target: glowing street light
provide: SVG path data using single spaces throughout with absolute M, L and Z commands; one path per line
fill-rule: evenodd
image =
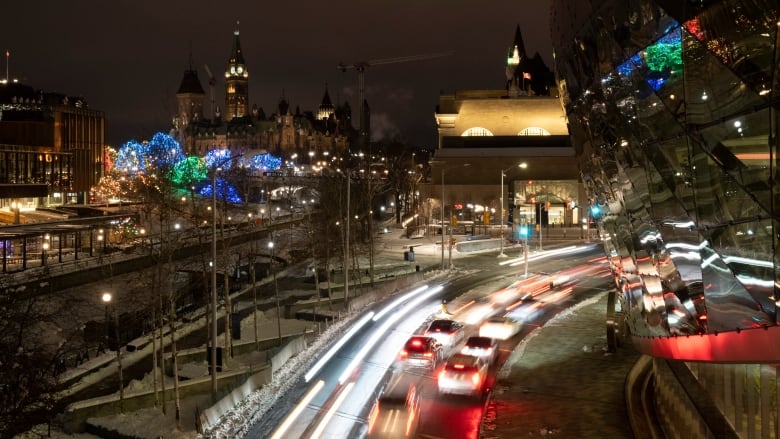
M 121 356 L 121 346 L 119 338 L 118 320 L 116 306 L 114 306 L 113 321 L 115 330 L 116 344 L 116 357 L 118 370 L 119 392 L 119 400 L 120 412 L 123 412 L 124 389 L 123 380 L 123 376 Z M 106 344 L 108 348 L 110 338 L 109 309 L 112 299 L 111 293 L 106 292 L 102 294 L 101 298 L 105 306 L 106 339 Z
M 500 222 L 500 252 L 498 257 L 506 257 L 503 250 L 504 245 L 504 226 L 505 222 L 504 217 L 504 181 L 505 173 L 515 167 L 510 165 L 510 167 L 502 170 L 501 173 L 500 198 L 501 209 Z M 523 169 L 527 168 L 527 164 L 524 162 L 517 164 L 517 167 Z
M 268 242 L 268 247 L 270 251 L 270 268 L 272 273 L 274 286 L 275 295 L 276 303 L 277 321 L 278 337 L 279 346 L 283 345 L 282 344 L 281 319 L 281 311 L 279 294 L 277 281 L 276 276 L 276 272 L 274 268 L 274 244 L 273 240 Z

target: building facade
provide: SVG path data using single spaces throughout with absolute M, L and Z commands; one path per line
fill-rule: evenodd
M 447 212 L 454 206 L 474 205 L 478 214 L 474 220 L 480 224 L 498 224 L 503 210 L 505 224 L 565 225 L 570 226 L 579 224 L 582 193 L 574 153 L 569 141 L 567 125 L 550 70 L 544 65 L 538 53 L 531 59 L 526 54 L 519 26 L 505 62 L 507 81 L 504 89 L 484 90 L 459 90 L 451 94 L 441 94 L 435 113 L 438 132 L 438 144 L 432 162 L 428 197 L 439 201 L 443 198 Z
M 298 108 L 293 108 L 283 94 L 274 110 L 268 117 L 260 106 L 249 102 L 249 77 L 248 68 L 241 49 L 240 35 L 237 29 L 233 35 L 233 47 L 225 69 L 225 106 L 223 111 L 215 103 L 216 78 L 207 70 L 209 77 L 209 105 L 211 114 L 205 114 L 206 95 L 196 72 L 191 66 L 185 71 L 176 96 L 178 112 L 173 119 L 173 133 L 187 153 L 203 156 L 207 151 L 215 148 L 228 149 L 237 154 L 271 153 L 287 160 L 295 158 L 302 165 L 316 165 L 347 151 L 356 133 L 351 124 L 351 109 L 347 103 L 333 105 L 326 86 L 321 105 L 317 110 L 303 112 Z
M 777 397 L 780 332 L 778 325 L 778 226 L 775 202 L 777 198 L 777 58 L 780 8 L 777 1 L 722 0 L 687 2 L 664 0 L 577 2 L 554 0 L 551 23 L 560 91 L 587 192 L 598 218 L 622 307 L 620 327 L 640 351 L 654 358 L 655 385 L 660 419 L 680 436 L 723 437 L 703 421 L 718 411 L 737 435 L 744 437 L 780 438 L 780 411 Z M 666 371 L 679 365 L 699 386 L 694 399 L 708 399 L 719 410 L 699 411 L 679 389 L 681 383 Z
M 105 125 L 105 118 L 102 111 L 91 109 L 83 98 L 39 91 L 18 82 L 0 82 L 0 209 L 3 213 L 3 222 L 25 222 L 25 216 L 34 216 L 34 209 L 41 206 L 85 202 L 91 187 L 98 182 L 102 174 Z

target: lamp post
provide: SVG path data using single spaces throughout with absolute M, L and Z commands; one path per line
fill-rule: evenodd
M 277 321 L 278 339 L 279 345 L 280 347 L 282 343 L 281 320 L 281 311 L 279 294 L 277 282 L 276 277 L 276 272 L 274 268 L 274 244 L 273 240 L 268 242 L 268 247 L 270 251 L 270 266 L 273 278 L 274 287 L 276 303 Z
M 13 224 L 20 224 L 20 212 L 21 204 L 17 201 L 15 200 L 11 202 L 11 208 L 13 215 Z
M 441 270 L 445 270 L 444 255 L 445 227 L 444 218 L 444 214 L 445 194 L 444 190 L 445 186 L 445 170 L 450 169 L 457 167 L 457 166 L 447 168 L 442 166 L 441 173 L 441 236 Z M 450 226 L 450 239 L 449 254 L 450 256 L 449 263 L 451 269 L 451 249 L 452 229 Z M 470 163 L 466 163 L 461 166 L 466 167 L 470 166 Z
M 119 400 L 120 412 L 123 412 L 124 387 L 123 384 L 123 374 L 121 356 L 121 345 L 119 337 L 118 321 L 116 307 L 114 307 L 113 320 L 115 330 L 116 346 L 116 355 L 118 372 L 119 388 Z M 103 293 L 101 298 L 105 306 L 106 338 L 106 344 L 108 348 L 110 338 L 109 311 L 109 307 L 112 300 L 112 295 L 109 293 Z
M 217 217 L 216 192 L 217 173 L 222 165 L 229 162 L 233 159 L 243 156 L 243 154 L 238 154 L 223 159 L 214 165 L 212 172 L 212 196 L 211 211 L 212 215 L 211 234 L 211 259 L 212 263 L 211 280 L 211 307 L 212 315 L 211 350 L 210 354 L 211 364 L 210 372 L 211 376 L 211 384 L 212 398 L 216 398 L 217 392 L 217 380 L 216 376 L 217 368 L 217 334 L 218 330 L 217 315 L 217 248 L 216 239 L 217 235 L 216 226 Z
M 441 241 L 441 270 L 445 270 L 444 263 L 444 241 L 445 237 L 444 214 L 444 205 L 445 201 L 444 194 L 444 178 L 445 170 L 446 169 L 442 168 L 441 173 L 441 219 L 440 223 Z
M 49 243 L 48 241 L 44 241 L 42 245 L 42 255 L 41 253 L 42 262 L 41 260 L 42 266 L 46 266 L 47 260 L 47 251 L 49 248 Z
M 217 167 L 212 172 L 212 204 L 211 208 L 212 214 L 211 235 L 211 259 L 212 263 L 211 270 L 211 301 L 212 321 L 210 363 L 211 387 L 212 397 L 215 398 L 217 393 L 216 365 L 217 359 L 217 333 L 218 329 L 217 318 L 217 267 L 216 222 L 217 218 L 216 209 L 216 181 Z
M 504 179 L 505 173 L 512 169 L 515 166 L 511 166 L 501 171 L 500 199 L 501 206 L 500 207 L 501 211 L 500 218 L 500 252 L 498 257 L 506 257 L 503 250 L 504 246 L 504 205 Z M 524 162 L 517 164 L 518 168 L 525 169 L 528 165 Z
M 539 234 L 539 249 L 540 253 L 543 249 L 542 248 L 542 235 L 543 231 L 542 214 L 542 205 L 541 201 L 538 201 L 538 207 L 539 205 L 538 212 Z

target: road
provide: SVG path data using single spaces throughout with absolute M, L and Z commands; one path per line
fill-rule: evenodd
M 524 261 L 496 258 L 494 254 L 475 256 L 463 262 L 458 274 L 439 284 L 432 284 L 414 291 L 406 291 L 377 305 L 357 320 L 361 328 L 318 370 L 309 372 L 254 425 L 245 437 L 258 438 L 361 438 L 367 434 L 369 414 L 380 389 L 393 374 L 410 373 L 422 395 L 419 426 L 416 433 L 417 437 L 457 438 L 478 438 L 484 405 L 500 366 L 515 348 L 532 330 L 563 310 L 610 287 L 611 282 L 602 251 L 594 245 L 582 247 L 582 252 L 569 255 L 550 251 L 529 261 L 529 276 L 526 280 Z M 464 323 L 469 335 L 475 335 L 481 322 L 493 314 L 503 314 L 509 309 L 525 321 L 519 334 L 500 343 L 500 356 L 491 369 L 484 393 L 481 398 L 438 396 L 435 374 L 417 372 L 399 372 L 396 355 L 410 335 L 420 332 L 429 320 L 442 311 L 442 300 L 447 300 L 450 317 Z M 459 347 L 455 345 L 449 352 L 458 351 Z

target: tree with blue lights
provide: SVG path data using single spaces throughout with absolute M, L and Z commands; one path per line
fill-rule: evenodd
M 241 166 L 248 168 L 251 170 L 255 171 L 265 172 L 278 170 L 282 165 L 282 159 L 265 152 L 264 154 L 259 154 L 246 159 L 241 159 Z
M 242 204 L 243 200 L 236 187 L 223 178 L 216 178 L 216 198 L 223 201 L 234 204 Z M 212 197 L 212 187 L 211 183 L 204 183 L 198 192 L 203 197 L 208 198 Z
M 146 158 L 148 165 L 158 170 L 172 170 L 176 164 L 186 159 L 179 142 L 170 135 L 158 132 L 152 138 L 149 142 L 146 151 Z
M 179 143 L 172 136 L 158 132 L 152 138 L 149 142 L 138 142 L 134 140 L 128 141 L 119 149 L 115 163 L 115 169 L 134 175 L 140 173 L 152 172 L 170 170 L 179 162 L 186 158 Z
M 230 169 L 233 165 L 233 159 L 230 150 L 226 149 L 216 148 L 208 151 L 204 159 L 205 164 L 208 169 L 220 168 L 223 169 Z

